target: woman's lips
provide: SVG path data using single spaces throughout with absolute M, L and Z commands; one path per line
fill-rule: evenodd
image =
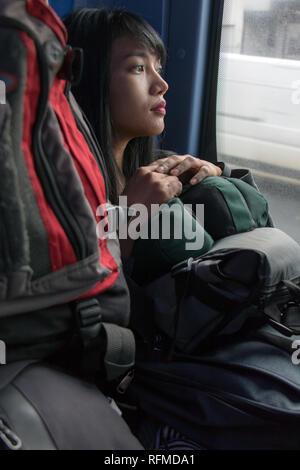
M 151 110 L 154 112 L 162 115 L 166 115 L 166 104 L 161 104 Z
M 165 106 L 158 106 L 158 107 L 151 110 L 155 112 L 155 113 L 162 114 L 164 117 L 167 113 L 166 108 Z

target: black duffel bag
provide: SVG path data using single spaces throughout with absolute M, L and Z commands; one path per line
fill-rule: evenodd
M 121 415 L 120 411 L 113 400 L 103 395 L 95 385 L 67 374 L 59 370 L 40 363 L 24 361 L 0 366 L 0 449 L 23 450 L 143 450 L 142 446 L 132 433 Z

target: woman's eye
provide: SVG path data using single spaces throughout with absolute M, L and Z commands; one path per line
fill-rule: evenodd
M 163 72 L 163 68 L 162 67 L 158 67 L 156 70 L 159 75 L 162 75 Z
M 140 65 L 135 66 L 134 69 L 135 71 L 139 73 L 144 72 L 144 65 L 138 64 Z

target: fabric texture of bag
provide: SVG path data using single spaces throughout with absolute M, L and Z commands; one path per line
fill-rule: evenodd
M 143 450 L 142 446 L 132 433 L 122 417 L 121 412 L 113 400 L 104 396 L 96 386 L 43 364 L 26 362 L 15 363 L 0 367 L 0 450 L 11 450 Z
M 239 233 L 247 232 L 257 228 L 264 227 L 268 224 L 269 214 L 268 202 L 260 192 L 253 186 L 237 178 L 229 177 L 209 177 L 204 179 L 201 183 L 195 186 L 185 186 L 181 199 L 184 204 L 191 204 L 194 212 L 196 212 L 196 204 L 204 204 L 204 228 L 210 234 L 214 241 Z
M 151 359 L 148 353 L 137 358 L 135 381 L 129 391 L 144 415 L 138 435 L 146 448 L 151 448 L 153 444 L 144 430 L 144 421 L 153 423 L 152 427 L 157 430 L 167 425 L 183 435 L 185 441 L 190 440 L 207 450 L 299 450 L 300 440 L 298 431 L 300 416 L 300 381 L 299 366 L 293 364 L 292 359 L 293 348 L 287 351 L 254 336 L 241 335 L 235 340 L 197 356 L 183 355 L 175 355 L 172 362 L 166 360 L 163 351 L 155 350 Z M 168 451 L 168 441 L 164 449 Z
M 127 329 L 130 308 L 128 290 L 122 271 L 118 239 L 98 238 L 96 230 L 100 217 L 96 216 L 97 206 L 106 204 L 105 172 L 101 152 L 91 133 L 89 126 L 72 96 L 66 93 L 68 80 L 74 79 L 74 71 L 78 66 L 79 51 L 72 51 L 67 44 L 67 34 L 64 25 L 52 9 L 42 0 L 3 0 L 0 6 L 1 78 L 6 84 L 6 104 L 0 104 L 0 227 L 1 233 L 0 256 L 0 323 L 1 339 L 7 344 L 7 358 L 9 362 L 21 359 L 46 357 L 58 351 L 71 337 L 77 323 L 85 344 L 97 337 L 101 329 L 110 351 L 118 351 L 116 346 L 123 337 L 124 360 L 120 351 L 108 353 L 107 364 L 121 360 L 120 371 L 114 370 L 115 375 L 133 365 L 134 339 L 131 331 Z
M 147 227 L 146 238 L 139 238 L 134 244 L 132 256 L 134 260 L 132 272 L 132 277 L 140 283 L 145 283 L 162 274 L 167 272 L 176 264 L 186 259 L 188 253 L 192 257 L 196 257 L 210 250 L 213 246 L 214 242 L 212 238 L 203 228 L 201 224 L 193 214 L 186 209 L 179 198 L 174 198 L 160 208 L 159 212 L 149 220 Z

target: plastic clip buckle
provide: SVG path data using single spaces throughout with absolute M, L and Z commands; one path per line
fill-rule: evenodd
M 81 333 L 84 344 L 91 339 L 95 338 L 99 334 L 101 326 L 101 320 L 102 318 L 100 305 L 98 300 L 94 298 L 83 300 L 77 303 L 75 309 L 77 316 L 79 328 Z
M 83 65 L 83 50 L 79 48 L 73 48 L 67 45 L 64 54 L 64 61 L 60 70 L 58 74 L 58 78 L 63 79 L 69 81 L 72 85 L 76 86 L 80 81 L 82 75 Z
M 186 273 L 191 271 L 194 258 L 190 258 L 188 259 L 183 261 L 174 266 L 171 270 L 171 274 L 173 278 L 179 274 Z

